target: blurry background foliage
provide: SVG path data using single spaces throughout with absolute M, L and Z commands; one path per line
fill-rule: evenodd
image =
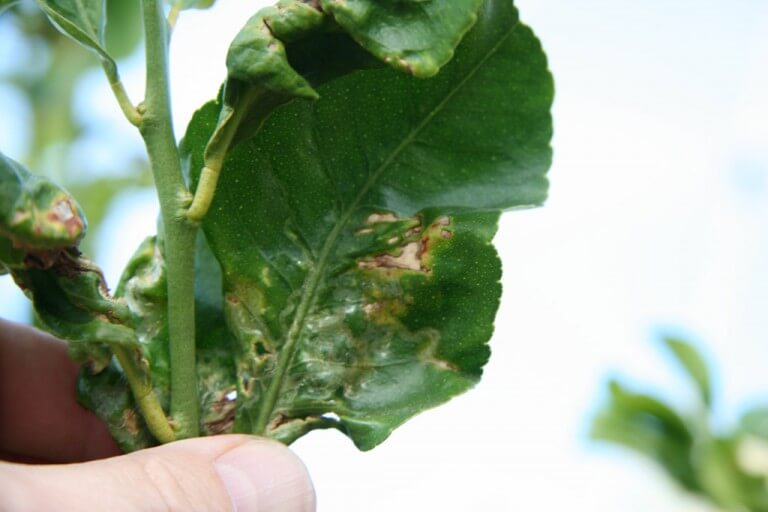
M 741 417 L 736 426 L 725 432 L 718 432 L 714 427 L 714 403 L 711 373 L 704 358 L 690 343 L 674 338 L 665 338 L 662 344 L 680 365 L 688 376 L 696 395 L 695 405 L 689 410 L 670 404 L 659 398 L 634 391 L 617 379 L 609 381 L 607 403 L 594 419 L 591 434 L 594 439 L 614 443 L 632 450 L 649 458 L 660 466 L 667 475 L 688 491 L 709 500 L 716 506 L 727 511 L 768 512 L 768 405 L 748 409 Z
M 131 148 L 107 125 L 78 114 L 78 95 L 88 94 L 86 82 L 90 75 L 95 75 L 105 83 L 97 58 L 57 31 L 33 2 L 0 0 L 0 32 L 7 31 L 16 36 L 4 39 L 11 42 L 0 49 L 0 86 L 24 102 L 29 115 L 28 125 L 16 129 L 26 132 L 22 153 L 11 155 L 36 173 L 50 178 L 62 185 L 79 201 L 88 219 L 90 236 L 84 239 L 81 249 L 88 258 L 99 259 L 94 242 L 98 237 L 94 236 L 114 200 L 120 195 L 151 187 L 151 174 L 141 148 Z M 107 48 L 116 59 L 125 59 L 139 51 L 141 36 L 139 3 L 125 0 L 106 0 L 108 21 L 106 31 Z

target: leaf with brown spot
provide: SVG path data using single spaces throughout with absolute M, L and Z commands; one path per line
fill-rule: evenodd
M 500 296 L 500 263 L 491 242 L 502 209 L 538 205 L 545 199 L 550 158 L 552 83 L 540 45 L 508 0 L 491 0 L 481 9 L 477 24 L 457 50 L 455 58 L 435 77 L 424 81 L 386 68 L 356 72 L 318 86 L 319 101 L 296 99 L 274 111 L 257 135 L 243 140 L 227 157 L 213 205 L 202 225 L 211 248 L 223 268 L 226 323 L 236 339 L 237 403 L 235 431 L 266 435 L 288 442 L 312 429 L 332 427 L 343 431 L 362 449 L 373 448 L 410 417 L 474 386 L 489 355 L 488 345 Z M 203 151 L 215 124 L 221 105 L 209 104 L 196 114 L 185 136 L 184 149 L 194 182 L 202 165 Z

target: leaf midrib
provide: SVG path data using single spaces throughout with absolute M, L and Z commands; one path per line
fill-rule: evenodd
M 520 25 L 518 19 L 510 28 L 476 65 L 470 71 L 425 117 L 423 121 L 413 128 L 403 140 L 370 176 L 355 198 L 346 209 L 327 238 L 319 254 L 316 265 L 311 269 L 293 320 L 285 337 L 285 343 L 279 353 L 277 367 L 260 407 L 254 430 L 254 434 L 264 434 L 270 418 L 273 412 L 288 369 L 294 357 L 307 315 L 316 300 L 318 286 L 326 268 L 331 252 L 337 241 L 340 234 L 368 192 L 389 167 L 457 93 L 463 88 L 511 36 Z

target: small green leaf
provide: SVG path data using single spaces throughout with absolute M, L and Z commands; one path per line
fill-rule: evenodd
M 708 407 L 712 405 L 712 390 L 710 374 L 706 363 L 703 357 L 691 344 L 679 339 L 669 337 L 664 339 L 664 344 L 676 358 L 692 381 L 697 388 L 703 404 Z
M 435 75 L 443 65 L 451 59 L 455 48 L 477 19 L 476 14 L 484 0 L 430 0 L 426 1 L 368 0 L 319 0 L 322 8 L 361 45 L 380 59 L 397 68 L 419 77 L 429 77 Z
M 53 24 L 63 33 L 82 45 L 96 52 L 101 58 L 110 77 L 116 75 L 116 64 L 105 48 L 106 6 L 105 0 L 37 0 L 37 2 Z
M 699 490 L 699 485 L 693 462 L 693 454 L 694 440 L 693 435 L 680 416 L 672 409 L 661 401 L 647 395 L 633 393 L 625 389 L 620 383 L 613 381 L 609 387 L 610 394 L 609 401 L 593 421 L 591 438 L 606 441 L 624 446 L 648 457 L 663 467 L 673 479 L 689 490 Z
M 14 247 L 38 251 L 62 249 L 76 245 L 85 234 L 86 222 L 79 204 L 64 190 L 46 179 L 33 175 L 19 163 L 0 153 L 0 236 L 10 239 Z
M 386 68 L 356 72 L 319 86 L 319 101 L 295 100 L 277 109 L 254 137 L 242 141 L 228 156 L 214 202 L 202 226 L 223 271 L 227 323 L 237 340 L 238 392 L 236 431 L 267 435 L 288 442 L 314 428 L 335 427 L 349 435 L 360 449 L 371 449 L 408 418 L 470 388 L 478 380 L 488 355 L 487 343 L 498 304 L 500 266 L 491 243 L 500 209 L 541 204 L 547 192 L 546 174 L 550 160 L 552 82 L 539 43 L 508 1 L 490 1 L 450 64 L 433 80 L 420 80 Z M 203 162 L 203 151 L 217 122 L 220 105 L 210 104 L 195 115 L 185 137 L 184 148 L 194 181 Z

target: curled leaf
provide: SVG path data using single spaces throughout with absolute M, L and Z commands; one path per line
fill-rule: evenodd
M 19 163 L 0 153 L 0 235 L 10 239 L 15 247 L 39 251 L 52 251 L 77 245 L 85 233 L 86 222 L 79 205 L 66 191 L 46 179 L 33 175 Z
M 354 0 L 320 0 L 321 7 L 362 46 L 383 61 L 396 68 L 422 78 L 433 76 L 453 57 L 454 50 L 464 35 L 475 23 L 478 10 L 484 2 L 480 0 L 412 0 L 408 1 Z

